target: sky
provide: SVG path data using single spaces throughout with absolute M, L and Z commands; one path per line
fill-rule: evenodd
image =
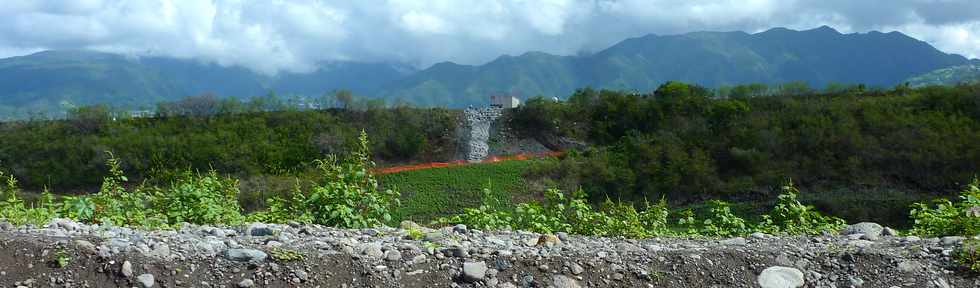
M 423 68 L 438 62 L 449 61 L 465 64 L 481 64 L 505 54 L 519 55 L 529 51 L 540 51 L 563 55 L 573 55 L 598 51 L 626 38 L 652 34 L 664 35 L 700 31 L 733 31 L 760 32 L 777 26 L 803 30 L 826 25 L 845 33 L 877 31 L 898 31 L 927 42 L 946 52 L 974 58 L 980 57 L 980 1 L 974 0 L 580 0 L 440 0 L 420 1 L 398 0 L 61 0 L 4 0 L 0 8 L 0 57 L 20 56 L 44 50 L 85 49 L 139 56 L 163 56 L 192 59 L 223 65 L 239 65 L 267 74 L 310 71 L 324 61 L 400 62 Z

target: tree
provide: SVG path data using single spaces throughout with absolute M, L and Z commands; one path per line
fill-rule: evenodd
M 353 101 L 353 96 L 350 90 L 339 90 L 334 93 L 334 96 L 338 104 L 340 104 L 340 107 L 344 109 L 350 109 L 351 105 Z

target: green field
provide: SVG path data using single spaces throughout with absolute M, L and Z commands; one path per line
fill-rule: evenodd
M 399 172 L 379 176 L 382 186 L 389 188 L 397 188 L 402 194 L 402 205 L 396 213 L 397 218 L 415 221 L 421 223 L 427 223 L 435 218 L 461 212 L 464 208 L 480 206 L 483 187 L 491 186 L 492 196 L 501 201 L 501 209 L 514 204 L 514 198 L 527 194 L 528 188 L 522 174 L 534 161 L 513 160 L 500 162 L 436 168 Z

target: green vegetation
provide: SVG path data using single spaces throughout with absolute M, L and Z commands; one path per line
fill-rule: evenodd
M 808 234 L 815 235 L 825 231 L 836 231 L 841 229 L 846 224 L 843 219 L 821 215 L 814 207 L 802 204 L 798 199 L 799 191 L 790 180 L 787 185 L 783 186 L 776 205 L 768 215 L 763 215 L 763 222 L 760 226 L 761 229 L 769 233 L 776 234 Z
M 523 202 L 534 196 L 529 193 L 531 189 L 524 180 L 523 173 L 536 161 L 501 161 L 501 162 L 437 168 L 409 171 L 380 175 L 379 180 L 384 187 L 396 188 L 402 192 L 402 204 L 397 213 L 398 218 L 413 220 L 424 224 L 438 217 L 462 212 L 464 208 L 472 208 L 481 205 L 481 197 L 488 197 L 492 205 L 486 209 L 511 209 L 515 203 Z M 489 195 L 482 193 L 488 185 L 492 186 Z
M 922 203 L 914 204 L 910 213 L 914 223 L 912 231 L 913 234 L 944 236 L 953 235 L 974 236 L 980 233 L 980 180 L 975 180 L 962 191 L 957 202 L 953 202 L 948 199 L 936 199 L 932 206 Z
M 954 259 L 968 269 L 976 273 L 980 273 L 980 249 L 980 240 L 972 239 L 968 239 L 963 241 L 959 248 L 954 252 Z
M 575 93 L 566 103 L 536 98 L 508 115 L 506 124 L 518 133 L 547 142 L 564 137 L 589 144 L 557 158 L 448 167 L 374 175 L 375 161 L 443 160 L 455 153 L 455 110 L 402 108 L 272 112 L 235 108 L 235 101 L 216 104 L 205 99 L 188 99 L 186 103 L 171 103 L 158 118 L 114 119 L 105 107 L 79 107 L 67 121 L 8 122 L 0 126 L 6 137 L 0 139 L 0 159 L 13 175 L 2 172 L 0 218 L 16 224 L 43 224 L 54 218 L 68 218 L 88 223 L 167 228 L 184 223 L 239 225 L 251 221 L 281 223 L 292 221 L 350 228 L 374 227 L 409 220 L 440 225 L 463 223 L 477 229 L 508 228 L 542 232 L 638 238 L 663 235 L 730 237 L 759 231 L 774 234 L 817 234 L 840 229 L 845 221 L 830 214 L 852 220 L 868 220 L 840 213 L 829 196 L 855 191 L 850 199 L 888 200 L 887 205 L 902 207 L 898 217 L 914 220 L 912 233 L 931 235 L 976 235 L 980 230 L 980 189 L 976 183 L 967 186 L 957 202 L 941 199 L 980 169 L 980 85 L 915 88 L 900 86 L 888 90 L 842 85 L 817 93 L 801 85 L 785 85 L 780 95 L 770 95 L 758 86 L 731 87 L 724 95 L 695 85 L 669 81 L 650 94 L 584 89 Z M 98 187 L 97 193 L 59 197 L 45 190 L 35 201 L 24 200 L 18 179 L 31 187 Z M 909 202 L 925 198 L 940 198 L 935 205 L 916 204 L 908 215 Z M 896 192 L 882 193 L 874 187 L 897 187 Z M 277 177 L 275 185 L 253 180 Z M 410 238 L 423 238 L 422 231 L 409 231 Z M 378 132 L 377 142 L 368 142 L 367 135 Z M 900 191 L 930 191 L 909 196 Z
M 367 135 L 362 131 L 357 148 L 340 161 L 333 157 L 317 161 L 322 181 L 312 184 L 306 192 L 298 185 L 290 200 L 272 200 L 273 208 L 244 216 L 236 201 L 239 196 L 236 179 L 218 177 L 214 171 L 204 174 L 187 173 L 168 187 L 142 185 L 130 190 L 123 185 L 128 179 L 121 170 L 119 160 L 109 153 L 109 176 L 104 178 L 101 191 L 91 196 L 65 197 L 59 206 L 47 193 L 39 207 L 27 207 L 17 196 L 17 181 L 10 175 L 3 191 L 8 200 L 2 204 L 0 218 L 17 224 L 44 223 L 53 218 L 67 217 L 78 221 L 116 225 L 168 228 L 186 222 L 204 224 L 239 224 L 246 220 L 258 219 L 263 221 L 294 220 L 347 228 L 365 228 L 391 224 L 399 221 L 390 213 L 401 206 L 398 191 L 380 189 L 372 171 Z M 839 230 L 844 224 L 844 220 L 824 215 L 798 201 L 799 190 L 790 182 L 783 186 L 776 204 L 768 214 L 761 216 L 762 222 L 754 223 L 732 212 L 730 204 L 720 200 L 707 200 L 708 212 L 702 220 L 689 210 L 680 212 L 676 226 L 670 224 L 671 212 L 665 198 L 654 204 L 646 203 L 638 209 L 633 204 L 607 199 L 600 205 L 590 205 L 583 190 L 568 194 L 556 189 L 547 189 L 543 201 L 528 201 L 509 208 L 495 196 L 489 184 L 484 188 L 479 208 L 463 208 L 462 213 L 435 219 L 437 225 L 462 223 L 477 229 L 515 229 L 546 233 L 566 232 L 574 234 L 637 238 L 672 235 L 722 237 L 745 235 L 757 231 L 784 235 L 813 234 Z M 960 202 L 939 201 L 935 210 L 919 203 L 910 215 L 917 220 L 913 233 L 936 235 L 956 234 L 969 235 L 977 233 L 977 213 L 980 190 L 976 181 L 964 191 Z M 282 262 L 299 260 L 303 256 L 289 251 L 273 251 L 273 258 Z M 976 260 L 975 252 L 960 252 L 957 257 L 969 265 Z M 408 231 L 409 238 L 424 238 L 422 230 Z
M 363 130 L 373 136 L 372 148 L 378 161 L 447 161 L 455 152 L 455 123 L 457 111 L 403 107 L 388 109 L 297 111 L 264 112 L 260 109 L 250 113 L 250 108 L 219 108 L 236 106 L 238 102 L 216 103 L 200 98 L 181 105 L 174 116 L 150 118 L 121 118 L 113 116 L 110 110 L 97 107 L 78 108 L 67 121 L 0 122 L 0 163 L 19 179 L 25 187 L 36 191 L 45 186 L 61 191 L 95 190 L 110 168 L 103 164 L 108 157 L 103 151 L 113 151 L 123 167 L 136 182 L 146 178 L 156 185 L 166 185 L 180 177 L 184 171 L 215 171 L 223 175 L 234 175 L 244 180 L 263 175 L 293 176 L 316 170 L 315 159 L 321 159 L 330 154 L 345 154 L 357 147 L 357 134 Z M 243 187 L 243 190 L 265 189 L 267 187 Z M 198 115 L 199 110 L 212 111 Z M 256 181 L 243 181 L 251 185 Z
M 57 268 L 63 268 L 67 266 L 70 262 L 72 258 L 71 258 L 66 250 L 62 249 L 58 249 L 54 254 L 55 259 L 53 261 Z
M 275 247 L 270 250 L 270 255 L 273 260 L 280 263 L 300 261 L 304 260 L 305 256 L 299 251 Z
M 885 201 L 901 210 L 917 199 L 946 195 L 971 178 L 980 167 L 980 107 L 980 85 L 938 86 L 915 89 L 899 86 L 889 90 L 869 89 L 860 85 L 839 87 L 823 92 L 809 92 L 804 95 L 741 95 L 718 99 L 710 89 L 678 82 L 668 82 L 649 94 L 587 89 L 579 90 L 564 103 L 534 98 L 514 112 L 510 126 L 525 134 L 547 139 L 561 136 L 579 139 L 593 145 L 582 150 L 568 153 L 557 162 L 536 167 L 533 177 L 549 179 L 565 190 L 584 188 L 594 203 L 606 198 L 636 201 L 665 197 L 673 203 L 685 205 L 709 199 L 773 199 L 784 179 L 791 178 L 812 192 L 806 197 L 825 198 L 821 193 L 844 189 L 866 194 L 870 200 L 881 190 L 920 191 L 923 195 L 905 195 L 906 202 Z M 888 223 L 901 222 L 903 217 L 877 220 Z
M 716 237 L 729 237 L 743 235 L 758 231 L 776 234 L 796 235 L 803 234 L 819 234 L 825 231 L 838 231 L 846 224 L 841 219 L 822 215 L 811 207 L 802 204 L 796 199 L 797 189 L 790 183 L 785 185 L 779 201 L 769 214 L 762 216 L 763 222 L 754 224 L 733 213 L 728 203 L 718 200 L 708 201 L 709 210 L 705 219 L 699 221 L 689 210 L 681 213 L 677 226 L 670 225 L 669 218 L 670 210 L 664 198 L 652 206 L 648 203 L 639 209 L 628 203 L 607 200 L 597 207 L 589 204 L 582 190 L 568 195 L 557 189 L 549 189 L 543 202 L 533 201 L 522 203 L 509 210 L 489 208 L 496 205 L 489 189 L 485 189 L 483 203 L 477 208 L 465 208 L 463 213 L 437 219 L 434 223 L 443 225 L 460 223 L 478 229 L 515 229 L 546 233 L 565 232 L 584 235 L 615 236 L 634 238 L 671 235 L 694 235 Z
M 19 190 L 15 177 L 0 174 L 8 182 L 2 191 L 8 200 L 0 203 L 0 219 L 17 224 L 43 224 L 54 218 L 64 217 L 88 223 L 102 223 L 120 226 L 132 226 L 168 228 L 182 223 L 235 225 L 247 220 L 282 221 L 295 220 L 348 228 L 376 227 L 393 221 L 390 210 L 399 207 L 399 193 L 391 190 L 379 190 L 377 182 L 370 170 L 374 164 L 370 161 L 369 144 L 366 134 L 362 131 L 357 149 L 340 163 L 330 157 L 326 160 L 317 161 L 323 180 L 319 183 L 313 183 L 311 191 L 295 191 L 291 203 L 280 199 L 271 201 L 275 208 L 244 216 L 239 204 L 238 180 L 218 176 L 214 171 L 204 174 L 186 172 L 169 186 L 140 185 L 128 190 L 123 184 L 129 180 L 123 173 L 119 160 L 110 152 L 106 165 L 110 168 L 109 176 L 105 177 L 100 191 L 92 195 L 62 198 L 60 205 L 55 203 L 50 193 L 45 193 L 38 207 L 28 207 L 17 196 Z

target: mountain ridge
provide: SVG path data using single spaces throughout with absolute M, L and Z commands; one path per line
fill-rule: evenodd
M 509 94 L 524 98 L 537 95 L 563 97 L 582 87 L 649 91 L 669 80 L 687 81 L 710 87 L 748 83 L 778 84 L 793 81 L 802 81 L 818 87 L 831 83 L 860 83 L 875 86 L 894 86 L 909 78 L 939 69 L 970 64 L 980 64 L 980 60 L 942 52 L 926 43 L 899 32 L 841 33 L 828 25 L 806 30 L 795 30 L 778 27 L 755 33 L 702 31 L 670 35 L 649 34 L 625 39 L 593 54 L 572 56 L 530 51 L 515 56 L 503 55 L 476 66 L 445 61 L 436 63 L 424 69 L 396 63 L 374 62 L 324 62 L 312 73 L 283 72 L 274 76 L 265 75 L 237 66 L 225 66 L 195 60 L 148 56 L 134 57 L 81 50 L 44 51 L 29 55 L 0 59 L 0 114 L 18 110 L 42 109 L 57 110 L 65 103 L 84 105 L 102 103 L 128 107 L 146 107 L 158 102 L 209 92 L 224 96 L 250 97 L 270 92 L 318 96 L 336 89 L 349 89 L 360 95 L 431 106 L 461 107 L 485 104 L 489 95 Z

